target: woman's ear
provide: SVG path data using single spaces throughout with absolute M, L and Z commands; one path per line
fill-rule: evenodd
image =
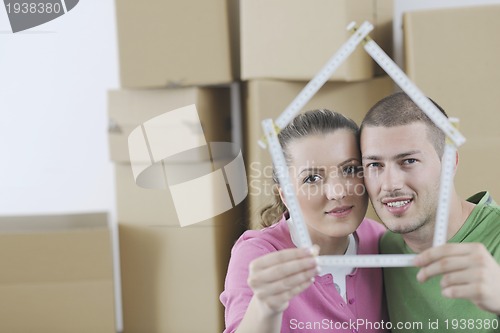
M 281 200 L 285 206 L 287 206 L 284 194 L 281 188 L 277 184 L 276 186 L 278 187 L 276 187 Z

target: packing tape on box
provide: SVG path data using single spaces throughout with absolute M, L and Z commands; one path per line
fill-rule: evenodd
M 248 193 L 245 168 L 241 150 L 237 145 L 229 142 L 213 142 L 207 143 L 195 105 L 190 105 L 160 115 L 145 122 L 130 133 L 128 140 L 131 167 L 136 184 L 144 188 L 157 189 L 170 189 L 173 201 L 181 226 L 186 226 L 200 222 L 216 216 L 228 210 L 242 202 Z
M 334 56 L 340 54 L 348 54 L 344 57 L 338 57 L 339 65 L 352 53 L 357 44 L 363 41 L 365 49 L 370 55 L 422 110 L 447 136 L 447 141 L 442 161 L 440 190 L 433 246 L 444 244 L 446 240 L 449 212 L 450 196 L 453 179 L 454 163 L 456 148 L 465 142 L 463 135 L 459 132 L 450 119 L 446 118 L 434 104 L 429 100 L 390 58 L 368 35 L 371 24 L 365 21 L 359 29 L 352 22 L 348 27 L 358 39 L 351 39 L 338 50 Z M 299 247 L 309 247 L 312 243 L 288 174 L 288 170 L 281 146 L 277 136 L 279 131 L 285 127 L 300 111 L 314 95 L 323 84 L 322 80 L 331 76 L 337 67 L 324 66 L 320 72 L 316 75 L 277 119 L 275 124 L 272 119 L 263 120 L 262 125 L 269 150 L 276 170 L 280 185 L 283 190 L 287 205 L 292 221 L 294 235 Z M 397 267 L 412 266 L 415 255 L 366 255 L 340 256 L 319 256 L 319 265 L 330 266 L 371 267 Z M 261 139 L 258 144 L 265 147 Z

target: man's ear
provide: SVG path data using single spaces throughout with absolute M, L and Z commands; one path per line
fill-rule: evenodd
M 456 152 L 456 156 L 454 168 L 454 175 L 456 174 L 458 166 L 459 160 L 459 154 L 457 149 Z

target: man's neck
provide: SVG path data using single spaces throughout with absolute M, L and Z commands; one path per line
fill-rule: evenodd
M 447 241 L 453 237 L 460 229 L 462 227 L 476 205 L 461 199 L 455 191 L 452 191 L 452 195 L 450 203 L 450 210 L 447 235 Z M 432 247 L 435 225 L 435 220 L 430 223 L 428 223 L 417 230 L 403 235 L 403 239 L 410 249 L 416 253 L 419 253 L 428 248 Z

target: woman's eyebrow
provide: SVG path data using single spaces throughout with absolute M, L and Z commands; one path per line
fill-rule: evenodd
M 324 171 L 325 168 L 323 167 L 311 167 L 307 168 L 300 170 L 299 175 L 307 171 L 309 172 L 312 171 Z
M 354 161 L 355 162 L 359 163 L 360 165 L 361 161 L 357 158 L 350 158 L 340 163 L 339 166 L 342 166 L 350 163 Z

